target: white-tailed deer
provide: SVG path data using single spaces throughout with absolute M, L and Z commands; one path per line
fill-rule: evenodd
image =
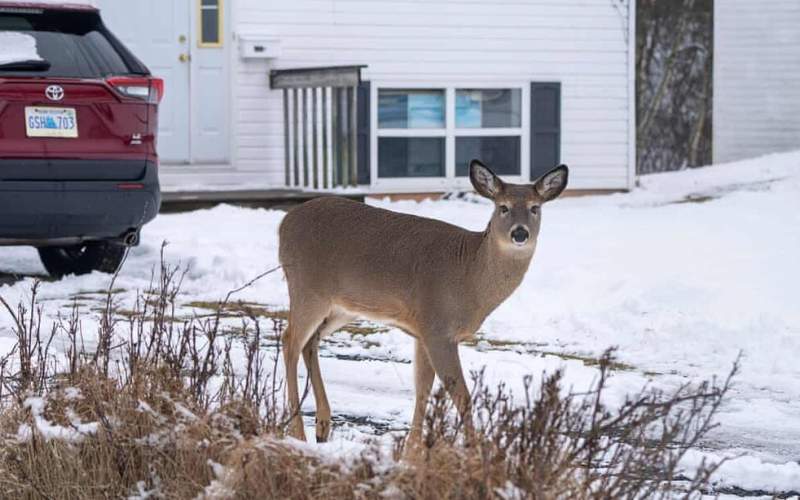
M 458 343 L 473 336 L 487 316 L 519 286 L 532 260 L 540 228 L 542 204 L 559 196 L 568 183 L 568 167 L 558 166 L 531 185 L 506 184 L 477 159 L 470 163 L 470 179 L 476 191 L 496 204 L 485 232 L 472 232 L 441 221 L 393 212 L 337 197 L 318 198 L 289 211 L 280 227 L 280 260 L 287 278 L 290 301 L 289 323 L 283 337 L 289 409 L 293 414 L 290 433 L 300 439 L 306 439 L 299 408 L 297 365 L 302 352 L 316 401 L 316 438 L 321 442 L 329 438 L 331 413 L 320 371 L 318 341 L 359 317 L 397 327 L 416 339 L 415 358 L 416 403 L 408 443 L 416 443 L 420 437 L 425 410 L 435 373 L 445 385 L 463 417 L 469 422 L 470 398 L 459 360 Z

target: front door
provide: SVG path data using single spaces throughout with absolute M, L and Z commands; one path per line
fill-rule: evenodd
M 118 0 L 96 0 L 95 4 L 101 9 L 101 15 L 109 29 L 147 66 L 153 75 L 165 79 L 165 96 L 159 108 L 158 152 L 162 163 L 189 163 L 191 159 L 190 141 L 191 131 L 190 101 L 191 97 L 190 85 L 192 34 L 192 0 L 142 0 L 122 2 Z

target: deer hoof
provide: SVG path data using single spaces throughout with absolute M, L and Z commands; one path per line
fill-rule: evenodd
M 317 420 L 316 425 L 316 441 L 319 443 L 327 442 L 330 436 L 331 426 L 331 421 L 326 419 L 327 420 Z
M 419 463 L 424 455 L 424 449 L 420 439 L 411 436 L 411 439 L 407 438 L 404 444 L 402 452 L 401 460 L 407 463 L 412 464 Z
M 306 441 L 306 437 L 302 420 L 293 420 L 293 421 L 289 428 L 288 432 L 289 436 L 297 439 L 302 441 Z

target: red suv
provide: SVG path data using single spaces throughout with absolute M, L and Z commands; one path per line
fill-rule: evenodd
M 0 245 L 35 245 L 46 269 L 53 275 L 80 274 L 96 270 L 114 273 L 123 258 L 125 246 L 137 245 L 141 227 L 157 215 L 160 205 L 156 146 L 157 110 L 164 91 L 163 80 L 152 77 L 147 68 L 104 26 L 98 10 L 90 6 L 0 2 Z

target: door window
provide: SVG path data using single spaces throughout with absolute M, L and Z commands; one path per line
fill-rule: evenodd
M 221 0 L 199 0 L 200 4 L 200 30 L 199 47 L 218 47 L 222 45 L 222 17 Z

